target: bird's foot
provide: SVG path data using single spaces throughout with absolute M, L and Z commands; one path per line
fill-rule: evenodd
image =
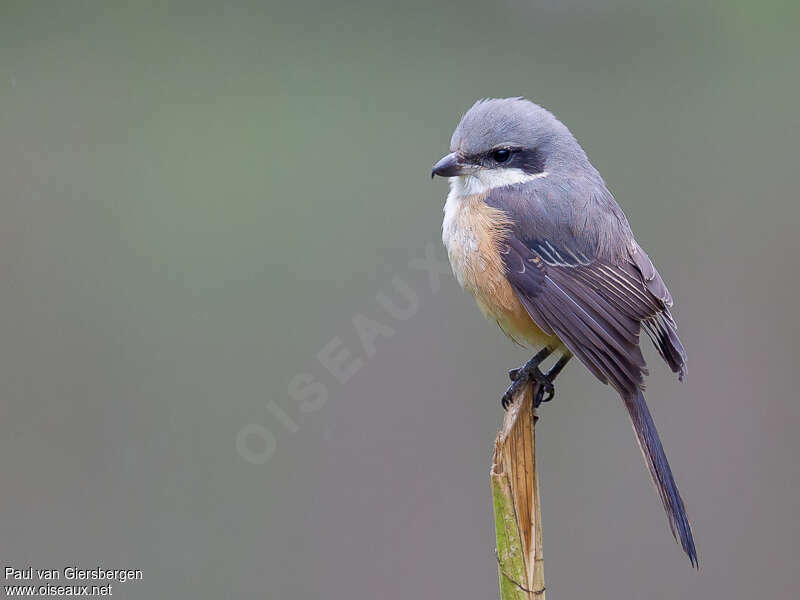
M 509 371 L 509 377 L 512 382 L 503 396 L 501 401 L 504 411 L 508 409 L 514 397 L 524 386 L 534 382 L 538 384 L 534 398 L 534 408 L 538 408 L 541 403 L 551 401 L 555 393 L 553 382 L 570 359 L 571 353 L 565 353 L 547 373 L 543 373 L 538 367 L 552 352 L 550 348 L 545 348 L 520 367 Z
M 512 380 L 511 384 L 507 389 L 501 400 L 502 407 L 506 411 L 516 395 L 527 385 L 531 383 L 537 383 L 536 394 L 534 398 L 534 408 L 538 408 L 541 403 L 550 401 L 554 396 L 554 387 L 552 381 L 536 366 L 526 366 L 510 371 L 509 375 Z
M 538 408 L 542 402 L 549 402 L 554 398 L 555 392 L 554 385 L 550 379 L 545 374 L 545 382 L 539 382 L 540 384 L 534 398 L 534 408 Z

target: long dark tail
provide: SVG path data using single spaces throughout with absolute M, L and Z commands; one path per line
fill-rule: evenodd
M 650 471 L 654 483 L 661 497 L 673 535 L 679 541 L 694 567 L 698 568 L 698 559 L 689 521 L 687 517 L 682 499 L 678 490 L 656 429 L 642 392 L 638 391 L 637 395 L 623 397 L 647 465 Z

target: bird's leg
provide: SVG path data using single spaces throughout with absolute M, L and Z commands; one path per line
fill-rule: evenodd
M 529 360 L 520 367 L 509 371 L 509 377 L 512 382 L 518 379 L 519 375 L 538 368 L 539 364 L 547 358 L 553 352 L 553 348 L 545 347 L 536 354 Z
M 501 401 L 503 408 L 507 409 L 514 397 L 523 386 L 531 382 L 539 383 L 534 401 L 534 408 L 538 408 L 541 403 L 550 401 L 554 396 L 554 380 L 571 358 L 571 353 L 565 353 L 546 374 L 541 372 L 539 365 L 553 352 L 553 348 L 544 348 L 522 366 L 509 372 L 512 383 L 506 391 Z
M 506 411 L 514 396 L 521 388 L 532 380 L 544 385 L 545 375 L 539 370 L 538 366 L 553 352 L 553 348 L 545 347 L 519 368 L 509 371 L 509 376 L 512 382 L 501 399 L 502 406 Z
M 556 377 L 566 365 L 572 356 L 571 353 L 567 352 L 559 358 L 559 359 L 554 365 L 544 376 L 548 383 L 540 385 L 537 391 L 536 397 L 534 399 L 534 408 L 537 408 L 543 402 L 548 402 L 552 400 L 554 396 L 554 389 L 553 382 Z M 547 392 L 547 398 L 543 395 Z

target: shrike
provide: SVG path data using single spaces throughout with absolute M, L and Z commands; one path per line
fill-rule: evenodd
M 541 384 L 534 404 L 552 399 L 554 379 L 574 354 L 601 382 L 609 384 L 619 393 L 628 411 L 650 473 L 661 498 L 672 530 L 695 568 L 698 562 L 689 520 L 642 392 L 647 371 L 640 347 L 640 332 L 644 329 L 669 367 L 683 380 L 686 374 L 686 355 L 669 308 L 673 303 L 669 290 L 646 253 L 636 241 L 626 217 L 571 132 L 547 110 L 523 98 L 480 100 L 464 115 L 452 136 L 449 153 L 433 166 L 432 176 L 449 177 L 450 189 L 444 208 L 443 239 L 455 275 L 461 286 L 471 292 L 484 315 L 495 322 L 514 341 L 538 351 L 527 363 L 509 373 L 512 383 L 501 400 L 505 409 L 515 392 L 532 381 Z M 543 360 L 555 352 L 560 357 L 545 374 L 538 368 Z

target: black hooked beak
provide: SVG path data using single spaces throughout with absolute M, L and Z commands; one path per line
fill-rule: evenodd
M 464 163 L 460 162 L 458 154 L 454 152 L 445 156 L 434 165 L 431 174 L 431 178 L 437 175 L 443 177 L 453 177 L 464 173 Z

